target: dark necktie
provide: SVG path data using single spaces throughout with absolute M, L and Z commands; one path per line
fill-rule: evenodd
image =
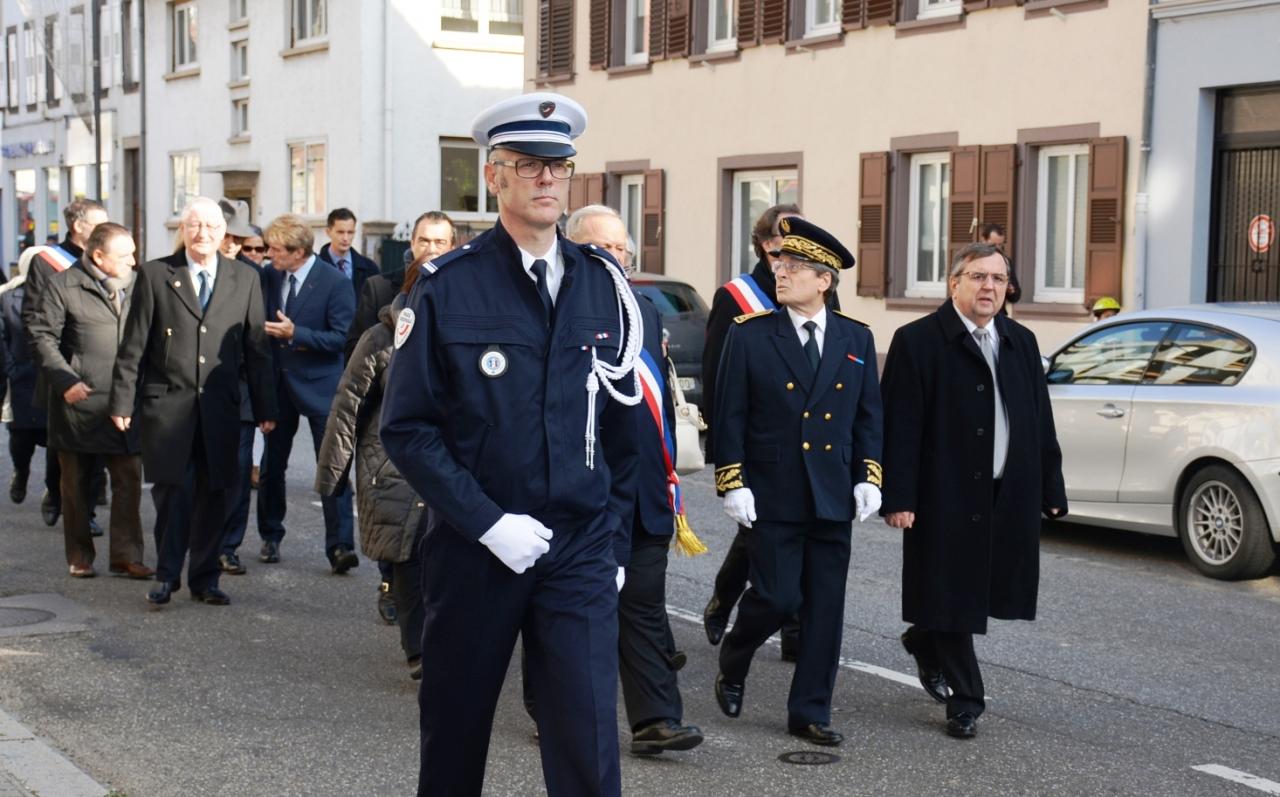
M 292 317 L 292 308 L 297 296 L 297 279 L 295 274 L 289 274 L 289 292 L 285 303 L 284 312 L 286 317 Z
M 340 259 L 338 262 L 338 269 L 342 275 L 347 276 L 347 261 L 344 259 Z
M 198 299 L 202 310 L 207 308 L 211 292 L 209 286 L 208 273 L 202 270 L 198 272 L 200 283 L 198 294 Z
M 549 322 L 552 317 L 554 306 L 549 292 L 546 275 L 548 263 L 542 259 L 538 259 L 533 262 L 531 267 L 536 279 L 536 285 L 543 307 L 546 318 Z
M 804 344 L 804 350 L 808 359 L 809 363 L 815 374 L 819 367 L 820 359 L 820 355 L 816 339 L 816 331 L 817 327 L 816 322 L 811 320 L 805 322 L 802 326 L 808 333 L 808 338 Z

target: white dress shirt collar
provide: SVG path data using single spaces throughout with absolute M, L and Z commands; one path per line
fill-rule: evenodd
M 998 357 L 1000 340 L 995 318 L 993 317 L 984 328 L 988 331 L 993 353 Z M 960 311 L 958 307 L 955 307 L 953 299 L 953 307 L 969 334 L 974 337 L 974 342 L 981 347 L 979 339 L 973 334 L 979 326 Z
M 825 336 L 825 329 L 828 319 L 828 315 L 825 306 L 818 311 L 812 318 L 807 317 L 788 306 L 786 310 L 788 317 L 796 331 L 802 346 L 808 340 L 809 332 L 803 327 L 806 322 L 813 321 L 817 326 L 814 334 L 820 355 L 822 353 Z
M 561 281 L 565 270 L 563 261 L 560 254 L 559 240 L 558 235 L 549 250 L 541 255 L 534 255 L 519 247 L 523 267 L 535 284 L 537 279 L 532 270 L 532 266 L 535 260 L 542 259 L 548 264 L 546 274 L 547 288 L 553 303 L 556 301 Z

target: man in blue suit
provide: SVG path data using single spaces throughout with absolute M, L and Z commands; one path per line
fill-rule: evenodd
M 264 541 L 259 558 L 264 563 L 278 563 L 286 513 L 285 474 L 300 416 L 307 419 L 317 455 L 343 366 L 343 344 L 354 315 L 355 299 L 349 283 L 335 268 L 319 260 L 312 252 L 314 240 L 311 230 L 301 218 L 286 214 L 274 220 L 264 233 L 273 268 L 263 271 L 263 286 L 267 333 L 271 339 L 276 371 L 276 388 L 280 406 L 277 427 L 267 438 L 267 463 L 258 505 L 259 532 Z M 321 497 L 326 530 L 325 551 L 334 573 L 341 574 L 358 565 L 353 536 L 352 494 L 349 484 L 332 496 Z

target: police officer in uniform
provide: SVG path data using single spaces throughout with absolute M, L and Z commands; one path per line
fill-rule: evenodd
M 882 413 L 873 336 L 865 326 L 840 313 L 827 310 L 824 301 L 835 291 L 840 270 L 854 266 L 854 257 L 834 237 L 809 221 L 794 216 L 778 222 L 783 238 L 780 257 L 773 263 L 780 310 L 741 315 L 728 335 L 718 375 L 719 393 L 715 415 L 716 488 L 724 497 L 725 512 L 746 531 L 751 585 L 741 599 L 736 623 L 724 639 L 715 691 L 720 708 L 731 718 L 741 713 L 746 678 L 754 652 L 798 609 L 802 637 L 788 702 L 788 732 L 818 745 L 839 745 L 844 737 L 830 727 L 830 706 L 839 659 L 852 518 L 866 519 L 880 506 Z
M 617 795 L 621 792 L 616 714 L 618 659 L 618 596 L 631 550 L 630 523 L 622 520 L 633 505 L 640 391 L 635 371 L 644 332 L 638 309 L 621 269 L 603 250 L 559 237 L 557 222 L 567 202 L 574 138 L 586 128 L 586 112 L 569 97 L 537 92 L 498 103 L 475 119 L 472 136 L 488 149 L 485 182 L 500 204 L 496 227 L 426 265 L 398 319 L 381 420 L 382 441 L 393 463 L 433 510 L 419 552 L 422 564 L 425 666 L 420 694 L 420 795 L 480 795 L 493 716 L 517 634 L 523 635 L 530 680 L 539 702 L 555 709 L 537 712 L 544 778 L 549 795 Z

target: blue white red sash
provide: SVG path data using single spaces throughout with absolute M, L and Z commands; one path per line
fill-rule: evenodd
M 43 260 L 57 273 L 59 273 L 74 265 L 77 259 L 59 245 L 45 246 L 39 253 Z
M 744 274 L 735 278 L 725 285 L 726 290 L 734 298 L 742 313 L 753 313 L 768 310 L 777 310 L 776 305 L 750 275 Z
M 637 372 L 640 378 L 643 400 L 654 422 L 662 443 L 668 484 L 668 502 L 676 515 L 683 515 L 684 511 L 680 487 L 680 481 L 675 469 L 675 452 L 672 431 L 667 425 L 664 409 L 664 399 L 667 387 L 663 373 L 648 350 L 641 349 Z

